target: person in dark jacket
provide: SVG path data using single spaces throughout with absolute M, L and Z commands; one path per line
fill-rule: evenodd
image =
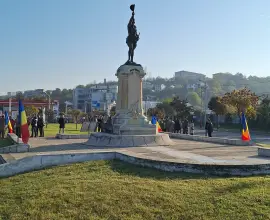
M 35 136 L 36 138 L 38 134 L 37 126 L 37 122 L 38 120 L 36 116 L 33 116 L 32 120 L 31 121 L 31 137 Z
M 208 137 L 212 137 L 213 127 L 213 125 L 209 117 L 206 123 L 205 128 L 205 129 L 207 132 Z
M 38 117 L 37 126 L 40 133 L 40 136 L 38 137 L 44 137 L 44 121 L 42 116 L 40 116 Z
M 4 139 L 5 133 L 5 126 L 6 128 L 5 123 L 5 119 L 3 114 L 1 117 L 0 115 L 0 138 Z
M 63 134 L 64 134 L 65 124 L 65 119 L 63 115 L 60 115 L 60 118 L 58 119 L 59 127 L 59 134 L 61 133 L 61 129 Z
M 183 134 L 188 134 L 188 122 L 187 118 L 185 118 L 183 124 Z
M 175 119 L 174 129 L 174 133 L 181 133 L 181 127 L 180 122 L 178 118 Z

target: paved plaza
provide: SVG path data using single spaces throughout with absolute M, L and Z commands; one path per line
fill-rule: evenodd
M 176 145 L 170 146 L 127 147 L 118 148 L 98 147 L 92 147 L 85 144 L 88 139 L 66 139 L 44 138 L 30 139 L 31 148 L 29 153 L 16 153 L 2 154 L 2 157 L 8 162 L 9 162 L 26 157 L 37 155 L 48 155 L 76 153 L 114 152 L 117 152 L 134 157 L 160 161 L 166 161 L 179 163 L 200 164 L 231 165 L 241 165 L 270 164 L 270 158 L 257 156 L 257 146 L 238 146 L 224 145 L 211 143 L 191 141 L 186 140 L 172 139 Z

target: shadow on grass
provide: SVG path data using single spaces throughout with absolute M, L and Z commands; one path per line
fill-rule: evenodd
M 217 191 L 219 194 L 223 194 L 234 193 L 243 192 L 244 190 L 253 189 L 257 187 L 259 187 L 257 181 L 250 181 L 246 182 L 236 182 L 228 186 L 224 187 L 219 187 L 217 190 Z

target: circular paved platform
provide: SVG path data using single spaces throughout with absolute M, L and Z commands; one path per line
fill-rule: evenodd
M 270 174 L 270 157 L 257 157 L 257 147 L 249 146 L 229 146 L 217 144 L 174 139 L 175 145 L 167 146 L 157 146 L 127 147 L 113 147 L 91 146 L 87 145 L 88 139 L 65 139 L 61 140 L 41 138 L 39 139 L 31 139 L 31 147 L 30 152 L 24 153 L 20 153 L 2 154 L 3 159 L 8 163 L 13 161 L 13 170 L 16 163 L 19 164 L 20 159 L 27 161 L 27 157 L 39 157 L 38 162 L 47 161 L 46 164 L 39 164 L 38 167 L 43 168 L 47 166 L 91 160 L 104 159 L 119 159 L 131 163 L 149 167 L 154 167 L 158 169 L 169 171 L 181 171 L 195 173 L 201 173 L 213 175 L 253 175 Z M 29 161 L 34 161 L 34 159 L 29 159 Z M 32 167 L 28 164 L 29 169 Z

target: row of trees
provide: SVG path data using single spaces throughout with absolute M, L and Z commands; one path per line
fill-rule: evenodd
M 185 118 L 189 118 L 194 114 L 194 110 L 193 106 L 190 105 L 186 99 L 182 100 L 177 96 L 172 99 L 165 99 L 162 103 L 156 104 L 158 105 L 154 108 L 149 108 L 146 115 L 150 117 L 154 115 L 156 116 L 160 119 L 164 119 L 166 117 L 173 118 L 175 117 L 183 119 Z
M 208 104 L 208 108 L 214 112 L 217 116 L 217 121 L 219 115 L 225 115 L 229 116 L 236 115 L 239 117 L 239 123 L 241 118 L 241 113 L 244 112 L 246 116 L 249 120 L 249 124 L 253 127 L 264 129 L 268 129 L 270 125 L 270 120 L 269 116 L 270 110 L 270 100 L 267 95 L 259 96 L 247 88 L 242 88 L 244 89 L 234 90 L 231 92 L 226 93 L 222 96 L 218 96 L 212 97 Z M 217 123 L 218 125 L 218 120 Z
M 267 95 L 261 96 L 256 95 L 254 92 L 247 88 L 235 90 L 228 92 L 221 96 L 213 96 L 210 100 L 208 104 L 208 108 L 213 111 L 216 115 L 217 123 L 217 127 L 219 123 L 219 116 L 227 116 L 224 118 L 230 119 L 237 115 L 240 123 L 241 117 L 241 113 L 244 112 L 246 116 L 249 120 L 249 125 L 254 128 L 267 129 L 270 127 L 270 119 L 269 115 L 270 111 L 270 99 Z M 148 116 L 156 115 L 158 118 L 163 119 L 166 117 L 174 118 L 172 117 L 185 118 L 190 118 L 190 120 L 192 115 L 200 116 L 202 112 L 194 107 L 188 103 L 186 99 L 181 99 L 178 97 L 171 99 L 165 99 L 162 103 L 158 104 L 155 108 L 150 108 L 147 113 Z

